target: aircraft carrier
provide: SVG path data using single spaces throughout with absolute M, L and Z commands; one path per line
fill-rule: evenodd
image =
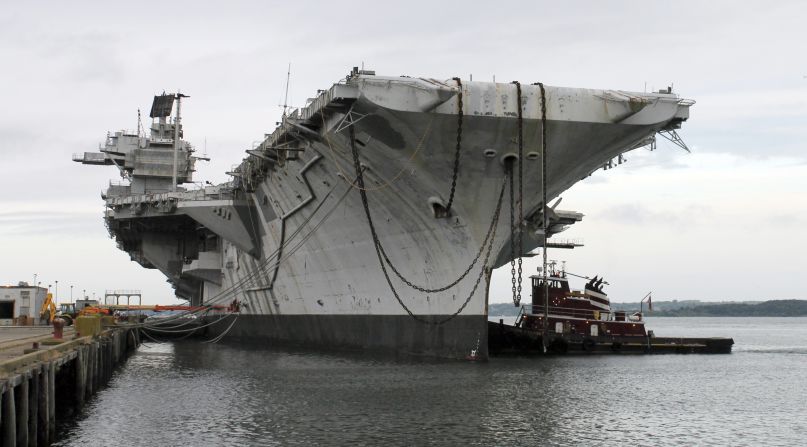
M 651 93 L 557 87 L 531 84 L 382 76 L 357 68 L 289 114 L 229 171 L 230 182 L 202 187 L 189 187 L 199 154 L 183 135 L 181 108 L 187 97 L 177 92 L 154 97 L 150 130 L 110 132 L 98 151 L 73 154 L 73 160 L 89 165 L 115 165 L 125 181 L 110 185 L 103 197 L 106 205 L 105 221 L 111 237 L 142 267 L 160 269 L 180 297 L 194 306 L 227 304 L 232 314 L 207 324 L 208 334 L 327 347 L 341 347 L 463 359 L 473 347 L 481 358 L 487 358 L 487 306 L 491 269 L 510 264 L 515 301 L 520 298 L 523 277 L 521 257 L 542 246 L 548 238 L 583 218 L 581 213 L 556 209 L 555 197 L 594 171 L 620 162 L 625 152 L 655 144 L 657 135 L 682 144 L 676 133 L 693 103 L 667 90 Z

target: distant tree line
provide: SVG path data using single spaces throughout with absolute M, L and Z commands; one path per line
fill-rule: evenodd
M 489 303 L 488 315 L 492 317 L 497 316 L 517 316 L 519 312 L 520 308 L 515 306 L 511 303 Z
M 792 317 L 807 316 L 807 300 L 772 300 L 761 302 L 739 302 L 709 303 L 698 301 L 665 301 L 653 303 L 654 311 L 649 313 L 646 304 L 644 307 L 645 315 L 651 316 L 668 317 L 729 317 L 733 316 L 744 317 Z M 488 315 L 492 317 L 501 316 L 516 316 L 520 310 L 511 303 L 491 303 L 489 307 Z M 617 310 L 637 311 L 640 307 L 639 303 L 612 303 L 612 309 Z
M 683 307 L 675 309 L 664 310 L 647 314 L 654 316 L 664 316 L 679 317 L 700 316 L 729 317 L 733 316 L 742 317 L 792 317 L 807 316 L 807 300 L 772 300 L 759 303 L 733 303 L 705 304 L 689 307 Z

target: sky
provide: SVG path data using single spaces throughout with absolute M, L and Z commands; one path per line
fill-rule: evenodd
M 583 240 L 585 247 L 551 253 L 549 258 L 566 261 L 569 272 L 605 276 L 612 301 L 636 301 L 652 290 L 654 299 L 747 300 L 802 298 L 807 269 L 807 66 L 803 51 L 807 36 L 807 3 L 799 1 L 682 1 L 672 3 L 639 1 L 499 2 L 482 6 L 469 2 L 313 2 L 230 1 L 226 3 L 142 1 L 125 5 L 88 1 L 16 2 L 0 7 L 0 244 L 0 284 L 39 280 L 43 285 L 59 283 L 60 302 L 83 293 L 101 295 L 108 289 L 142 289 L 145 303 L 173 302 L 172 291 L 159 271 L 143 269 L 116 247 L 103 226 L 101 193 L 110 180 L 119 181 L 115 168 L 86 166 L 71 162 L 71 154 L 96 150 L 108 131 L 136 128 L 138 108 L 147 111 L 154 93 L 179 90 L 192 97 L 182 103 L 186 138 L 213 160 L 199 164 L 195 181 L 226 182 L 225 172 L 244 157 L 244 150 L 273 130 L 282 110 L 287 64 L 291 63 L 290 104 L 298 106 L 361 64 L 379 74 L 484 80 L 542 82 L 547 85 L 649 91 L 672 85 L 680 95 L 697 101 L 679 133 L 692 150 L 692 154 L 660 141 L 657 151 L 638 150 L 627 154 L 628 163 L 597 173 L 564 193 L 561 208 L 583 212 L 586 218 L 559 237 Z M 509 267 L 495 272 L 490 294 L 491 302 L 509 301 Z M 525 272 L 535 273 L 539 258 L 525 260 Z

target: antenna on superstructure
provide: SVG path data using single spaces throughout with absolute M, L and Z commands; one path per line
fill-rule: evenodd
M 291 64 L 289 62 L 288 66 L 287 77 L 285 89 L 285 93 L 284 102 L 282 106 L 283 108 L 283 117 L 284 119 L 287 115 L 288 103 L 288 97 L 290 78 L 290 66 Z
M 210 161 L 210 159 L 207 153 L 207 139 L 205 135 L 204 140 L 204 147 L 202 156 L 198 157 L 200 156 L 194 157 L 198 160 L 206 161 Z
M 176 111 L 174 119 L 173 156 L 173 166 L 171 192 L 177 191 L 178 171 L 178 154 L 181 144 L 180 139 L 182 138 L 181 129 L 181 102 L 182 98 L 187 98 L 188 96 L 181 93 L 177 89 L 177 93 L 173 95 L 176 101 Z
M 139 108 L 137 110 L 137 134 L 138 138 L 142 138 L 141 131 L 142 127 L 141 112 Z

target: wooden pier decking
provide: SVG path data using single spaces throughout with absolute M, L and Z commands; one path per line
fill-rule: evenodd
M 55 441 L 56 419 L 63 417 L 71 410 L 81 408 L 87 399 L 109 380 L 115 367 L 125 360 L 136 348 L 140 342 L 138 329 L 124 326 L 109 326 L 96 335 L 76 337 L 73 328 L 66 328 L 62 340 L 55 340 L 52 335 L 53 327 L 0 327 L 0 442 L 1 446 L 46 446 Z

